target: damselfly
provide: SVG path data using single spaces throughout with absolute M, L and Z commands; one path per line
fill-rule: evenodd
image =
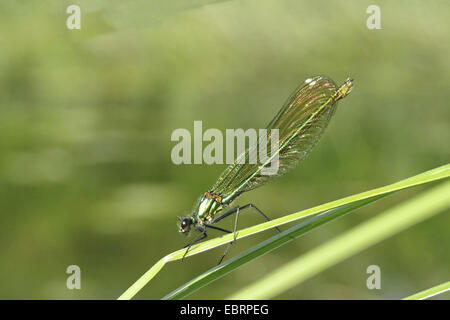
M 194 208 L 194 212 L 189 216 L 180 218 L 179 232 L 188 234 L 192 226 L 201 233 L 187 246 L 184 257 L 192 245 L 207 237 L 207 228 L 218 230 L 227 233 L 232 232 L 213 225 L 228 216 L 236 214 L 234 226 L 234 240 L 228 246 L 219 263 L 223 260 L 230 246 L 236 239 L 236 233 L 239 211 L 247 208 L 252 207 L 267 220 L 270 219 L 252 203 L 242 206 L 236 206 L 228 210 L 224 210 L 242 193 L 263 185 L 287 172 L 306 156 L 317 142 L 323 133 L 336 109 L 337 102 L 351 92 L 353 85 L 353 79 L 348 79 L 338 88 L 333 81 L 323 76 L 317 76 L 307 79 L 290 97 L 275 117 L 266 127 L 267 136 L 259 137 L 258 141 L 263 140 L 268 150 L 272 150 L 270 157 L 263 163 L 252 164 L 242 160 L 247 160 L 255 156 L 258 150 L 257 145 L 251 145 L 224 171 L 212 188 L 201 196 Z M 276 174 L 267 175 L 262 174 L 262 170 L 269 165 L 274 156 L 278 157 L 278 170 Z M 278 147 L 275 151 L 271 149 L 271 129 L 278 129 Z

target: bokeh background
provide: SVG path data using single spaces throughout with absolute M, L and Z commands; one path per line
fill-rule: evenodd
M 355 90 L 340 105 L 322 140 L 300 166 L 275 182 L 240 197 L 239 204 L 254 202 L 271 217 L 278 217 L 359 192 L 385 185 L 449 162 L 450 76 L 449 1 L 332 1 L 258 0 L 213 1 L 202 0 L 140 1 L 7 1 L 0 3 L 0 299 L 115 299 L 161 257 L 185 245 L 188 240 L 176 231 L 176 217 L 190 212 L 199 195 L 210 187 L 226 165 L 174 165 L 171 161 L 171 132 L 178 127 L 193 131 L 193 120 L 203 120 L 203 128 L 264 128 L 294 89 L 308 77 L 324 73 L 340 83 L 350 76 L 355 79 Z M 283 299 L 398 299 L 448 280 L 450 268 L 450 216 L 446 211 L 340 263 L 277 297 Z M 432 186 L 402 192 L 359 210 L 252 262 L 191 296 L 198 299 L 219 299 L 374 215 Z M 136 298 L 157 299 L 216 264 L 223 251 L 223 247 L 179 262 L 168 264 Z M 382 290 L 366 289 L 366 267 L 372 264 L 381 266 Z M 73 264 L 81 266 L 82 290 L 66 289 L 66 267 Z M 81 30 L 66 29 L 66 7 L 71 4 L 81 5 Z M 366 8 L 373 3 L 381 7 L 381 30 L 368 30 Z M 231 256 L 273 234 L 269 232 L 240 241 L 230 251 Z M 242 227 L 261 222 L 259 215 L 249 212 L 239 220 Z M 231 219 L 221 225 L 230 228 Z

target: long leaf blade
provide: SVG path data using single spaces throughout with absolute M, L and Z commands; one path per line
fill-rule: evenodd
M 450 176 L 450 163 L 392 184 L 330 202 L 267 222 L 238 231 L 238 239 L 258 233 L 272 228 L 281 225 L 341 207 L 359 202 L 363 205 L 363 200 L 368 200 L 368 203 L 374 201 L 380 197 L 385 196 L 397 191 L 419 185 L 446 178 Z M 185 249 L 180 249 L 162 258 L 118 298 L 121 299 L 130 299 L 142 289 L 163 267 L 168 262 L 179 260 L 184 256 Z M 226 235 L 221 237 L 209 240 L 193 246 L 187 256 L 191 256 L 233 241 L 233 235 Z M 209 281 L 215 281 L 214 277 Z M 223 264 L 227 263 L 230 259 Z M 169 298 L 169 295 L 165 297 Z
M 404 300 L 424 300 L 443 293 L 449 291 L 450 291 L 450 281 L 444 283 L 425 290 L 409 296 L 403 299 Z
M 348 197 L 340 200 L 348 199 L 339 206 L 333 206 L 324 212 L 307 221 L 299 224 L 285 231 L 278 235 L 274 236 L 259 244 L 213 268 L 178 288 L 164 297 L 163 299 L 181 299 L 194 292 L 204 286 L 222 277 L 228 273 L 259 256 L 268 252 L 292 240 L 325 223 L 340 217 L 349 212 L 397 191 L 418 184 L 420 180 L 424 183 L 432 181 L 439 177 L 443 178 L 449 176 L 450 165 L 446 165 L 424 173 L 388 186 L 366 192 L 356 195 L 358 199 L 353 198 L 354 196 Z M 292 214 L 287 217 L 291 217 L 298 214 Z M 372 193 L 371 197 L 366 193 Z M 349 198 L 355 201 L 348 201 Z M 276 220 L 285 218 L 285 217 Z
M 301 282 L 337 263 L 385 239 L 450 207 L 450 182 L 446 182 L 412 199 L 408 200 L 365 222 L 288 263 L 256 282 L 228 297 L 230 299 L 269 299 L 291 288 Z

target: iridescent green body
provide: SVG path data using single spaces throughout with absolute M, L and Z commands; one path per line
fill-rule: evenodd
M 264 184 L 273 179 L 282 175 L 292 168 L 307 155 L 320 138 L 334 113 L 338 101 L 348 95 L 352 89 L 353 79 L 347 79 L 340 87 L 336 86 L 332 80 L 322 76 L 318 76 L 306 80 L 304 84 L 294 92 L 272 121 L 267 126 L 267 150 L 271 150 L 271 142 L 270 129 L 279 129 L 278 151 L 272 153 L 263 164 L 250 164 L 248 159 L 257 152 L 258 143 L 249 147 L 224 171 L 210 191 L 204 193 L 199 199 L 191 216 L 189 225 L 201 226 L 207 223 L 212 223 L 217 214 L 237 198 L 241 193 L 251 190 Z M 274 156 L 278 156 L 279 166 L 277 175 L 261 175 L 261 170 L 270 164 Z M 244 163 L 237 161 L 243 157 L 245 161 Z

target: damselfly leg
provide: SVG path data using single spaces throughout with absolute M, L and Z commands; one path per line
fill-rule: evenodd
M 258 208 L 252 203 L 242 206 L 238 206 L 234 207 L 227 211 L 219 215 L 214 219 L 213 219 L 211 223 L 216 223 L 221 220 L 233 214 L 237 214 L 236 215 L 233 231 L 231 231 L 209 224 L 205 224 L 204 227 L 198 226 L 195 227 L 200 233 L 192 242 L 185 246 L 186 250 L 182 258 L 182 262 L 192 246 L 196 243 L 206 238 L 207 237 L 206 228 L 209 228 L 224 232 L 225 233 L 234 233 L 234 238 L 232 242 L 228 243 L 227 247 L 225 251 L 218 264 L 222 262 L 232 244 L 236 243 L 237 230 L 239 215 L 239 211 L 249 208 L 255 208 L 257 212 L 261 214 L 268 222 L 271 219 L 266 215 Z M 282 231 L 277 227 L 274 228 L 279 232 Z
M 214 219 L 212 223 L 216 223 L 224 218 L 233 214 L 236 213 L 236 217 L 235 220 L 233 234 L 234 232 L 234 238 L 232 242 L 228 243 L 227 247 L 225 251 L 218 264 L 222 263 L 223 260 L 231 246 L 233 244 L 236 242 L 237 230 L 239 215 L 240 210 L 253 207 L 259 213 L 268 221 L 270 221 L 270 218 L 266 215 L 258 208 L 253 204 L 252 205 L 251 203 L 243 206 L 237 206 L 229 210 L 218 216 Z M 279 232 L 281 232 L 281 230 L 277 227 L 274 228 Z
M 184 247 L 185 248 L 187 248 L 182 258 L 182 261 L 184 261 L 184 259 L 191 247 L 196 243 L 202 240 L 207 237 L 206 228 L 209 228 L 224 232 L 225 233 L 231 233 L 231 231 L 218 227 L 207 224 L 205 224 L 205 228 L 199 227 L 201 226 L 196 226 L 196 229 L 201 232 L 193 241 Z
M 197 242 L 202 240 L 207 237 L 206 230 L 207 229 L 196 226 L 196 229 L 201 232 L 192 242 L 185 246 L 185 249 L 187 246 L 187 248 L 182 258 L 182 261 L 184 261 L 184 259 L 192 245 L 193 245 Z

